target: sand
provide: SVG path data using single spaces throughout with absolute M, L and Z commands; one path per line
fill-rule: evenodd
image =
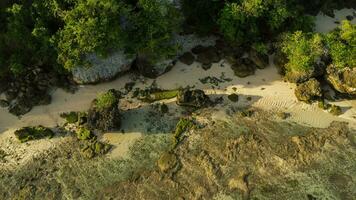
M 333 121 L 344 121 L 349 122 L 349 126 L 356 127 L 356 100 L 347 100 L 336 102 L 336 105 L 342 106 L 344 113 L 338 117 L 330 114 L 318 108 L 316 104 L 309 105 L 301 102 L 298 102 L 294 94 L 295 85 L 284 81 L 272 64 L 265 69 L 261 70 L 257 70 L 255 75 L 244 78 L 235 77 L 230 67 L 224 60 L 219 63 L 213 64 L 212 68 L 206 71 L 197 62 L 189 66 L 179 62 L 174 66 L 172 70 L 156 79 L 157 85 L 163 89 L 175 89 L 179 87 L 194 86 L 199 89 L 202 89 L 213 97 L 216 96 L 223 96 L 225 100 L 220 108 L 251 106 L 266 110 L 277 112 L 281 111 L 290 113 L 291 117 L 286 120 L 305 125 L 316 127 L 327 127 Z M 74 94 L 67 93 L 60 89 L 56 89 L 52 94 L 53 100 L 50 105 L 33 107 L 33 110 L 20 118 L 18 118 L 8 113 L 6 109 L 0 107 L 0 144 L 4 143 L 6 139 L 12 137 L 13 131 L 20 127 L 27 126 L 42 125 L 50 127 L 63 123 L 63 119 L 59 118 L 60 113 L 72 111 L 83 111 L 88 109 L 92 100 L 99 94 L 113 88 L 123 90 L 125 83 L 131 82 L 131 75 L 127 74 L 113 81 L 96 85 L 80 86 L 79 90 Z M 140 138 L 149 122 L 143 117 L 148 109 L 143 108 L 136 112 L 129 112 L 133 108 L 138 108 L 146 105 L 130 99 L 126 99 L 121 102 L 121 108 L 126 116 L 122 122 L 126 134 L 118 133 L 110 133 L 104 134 L 103 139 L 108 141 L 118 148 L 112 152 L 115 155 L 124 155 L 135 139 Z M 344 9 L 336 12 L 336 19 L 321 15 L 317 15 L 317 23 L 316 30 L 320 32 L 325 32 L 330 30 L 337 25 L 333 21 L 343 19 L 354 10 Z M 216 86 L 201 83 L 199 79 L 209 76 L 219 78 L 223 75 L 224 78 L 232 79 Z M 38 149 L 44 149 L 52 147 L 54 143 L 43 140 L 43 142 L 36 142 Z M 135 87 L 144 88 L 152 84 L 153 80 L 144 78 L 142 82 L 137 82 Z M 240 100 L 236 103 L 231 102 L 227 99 L 227 95 L 235 92 L 240 95 Z M 170 101 L 166 101 L 172 109 L 177 109 L 174 102 Z M 252 101 L 248 101 L 247 97 L 251 97 Z

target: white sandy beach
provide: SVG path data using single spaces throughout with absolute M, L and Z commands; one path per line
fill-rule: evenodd
M 333 121 L 344 121 L 348 122 L 350 126 L 356 128 L 356 100 L 346 100 L 334 103 L 343 108 L 344 113 L 338 117 L 330 114 L 320 109 L 316 104 L 310 105 L 297 101 L 294 92 L 295 85 L 284 81 L 272 64 L 264 70 L 257 70 L 255 75 L 244 78 L 234 77 L 233 72 L 228 64 L 223 61 L 213 65 L 212 68 L 206 71 L 202 69 L 198 63 L 188 66 L 179 62 L 174 66 L 172 70 L 156 79 L 157 85 L 163 89 L 175 89 L 179 87 L 192 86 L 196 88 L 201 89 L 212 95 L 224 95 L 224 102 L 221 108 L 223 109 L 232 106 L 243 106 L 250 105 L 264 110 L 288 112 L 292 116 L 286 120 L 305 125 L 316 127 L 326 127 Z M 110 89 L 122 89 L 126 83 L 131 82 L 129 73 L 111 82 L 92 85 L 80 86 L 79 90 L 74 94 L 69 94 L 60 89 L 54 91 L 52 97 L 52 104 L 45 106 L 40 106 L 34 107 L 32 111 L 20 118 L 13 116 L 5 108 L 0 108 L 0 144 L 2 145 L 13 136 L 13 131 L 20 127 L 27 126 L 41 125 L 51 127 L 63 123 L 63 119 L 59 118 L 60 113 L 72 111 L 83 111 L 88 109 L 91 101 L 96 97 L 98 93 L 104 92 Z M 132 129 L 133 118 L 136 122 L 144 119 L 141 112 L 139 112 L 123 119 L 122 123 L 125 130 L 125 134 L 119 133 L 106 133 L 103 138 L 117 147 L 112 154 L 124 155 L 134 140 L 143 134 L 139 131 Z M 346 15 L 350 14 L 354 10 L 346 9 L 336 12 L 336 19 L 320 15 L 317 18 L 317 23 L 316 30 L 320 32 L 326 32 L 337 26 L 333 21 L 344 19 Z M 208 76 L 220 78 L 222 74 L 232 81 L 220 83 L 218 87 L 212 88 L 211 83 L 203 84 L 198 80 Z M 33 142 L 37 144 L 33 150 L 29 150 L 23 153 L 29 155 L 34 153 L 39 150 L 48 148 L 54 144 L 58 139 L 48 141 L 46 140 Z M 120 104 L 122 110 L 127 110 L 140 104 L 135 100 L 131 103 L 126 99 Z M 240 95 L 240 100 L 236 103 L 230 102 L 225 96 L 234 92 L 233 88 L 237 88 L 236 93 Z M 147 79 L 146 83 L 137 82 L 135 87 L 144 88 L 152 84 L 153 80 Z M 247 96 L 252 97 L 252 101 L 246 101 Z M 142 127 L 146 123 L 142 121 Z M 356 23 L 355 18 L 352 23 Z

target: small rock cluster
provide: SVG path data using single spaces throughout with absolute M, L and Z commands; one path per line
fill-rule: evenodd
M 211 105 L 212 103 L 208 96 L 201 90 L 191 90 L 187 88 L 185 89 L 180 90 L 177 96 L 177 104 L 181 106 L 184 106 L 196 108 L 202 108 Z
M 43 69 L 39 68 L 33 68 L 24 73 L 23 75 L 14 77 L 9 80 L 8 81 L 7 87 L 2 89 L 5 94 L 6 101 L 5 99 L 0 100 L 0 107 L 8 107 L 9 112 L 17 116 L 23 115 L 30 111 L 33 106 L 42 105 L 46 105 L 50 103 L 51 99 L 50 92 L 52 88 L 57 86 L 65 88 L 71 91 L 74 91 L 74 87 L 73 87 L 68 79 L 66 75 L 59 75 L 58 73 L 51 71 L 47 71 Z

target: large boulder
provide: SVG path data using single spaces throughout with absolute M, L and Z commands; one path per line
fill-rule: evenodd
M 119 102 L 119 97 L 114 93 L 116 92 L 112 90 L 108 92 L 99 96 L 98 98 L 93 101 L 91 106 L 88 112 L 87 120 L 87 124 L 89 128 L 104 131 L 118 130 L 120 128 L 121 122 L 121 118 L 119 108 L 118 106 Z
M 298 100 L 302 101 L 309 102 L 318 98 L 322 97 L 322 93 L 320 83 L 315 79 L 313 78 L 303 83 L 299 84 L 295 90 L 295 94 Z
M 326 78 L 331 85 L 332 85 L 334 89 L 341 93 L 349 94 L 352 95 L 356 95 L 356 67 L 350 68 L 347 67 L 343 68 L 337 68 L 333 65 L 328 65 L 327 70 Z
M 232 70 L 233 70 L 235 75 L 241 78 L 248 77 L 246 76 L 254 75 L 257 67 L 255 63 L 251 60 L 248 58 L 239 58 L 241 59 L 237 59 L 231 66 Z
M 121 51 L 118 51 L 111 54 L 104 58 L 101 58 L 94 54 L 88 55 L 86 59 L 91 65 L 90 67 L 79 66 L 73 69 L 72 70 L 73 79 L 76 83 L 81 84 L 89 84 L 96 83 L 102 81 L 107 81 L 115 78 L 118 74 L 126 72 L 131 69 L 131 65 L 134 60 L 134 56 L 129 56 L 125 54 Z
M 177 104 L 181 106 L 186 106 L 190 107 L 199 108 L 205 107 L 211 104 L 211 101 L 207 95 L 202 90 L 198 90 L 182 89 L 184 90 L 180 90 L 177 96 Z
M 197 62 L 199 62 L 203 64 L 204 65 L 211 65 L 212 63 L 216 63 L 220 61 L 221 59 L 216 48 L 212 46 L 207 46 L 209 47 L 201 47 L 199 51 L 196 51 L 197 57 Z

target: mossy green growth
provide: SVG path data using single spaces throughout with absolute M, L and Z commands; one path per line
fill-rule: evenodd
M 67 123 L 68 123 L 72 124 L 77 122 L 78 120 L 78 113 L 76 112 L 72 112 L 74 111 L 67 113 L 63 113 L 59 116 L 65 119 Z
M 95 138 L 95 136 L 89 129 L 83 127 L 79 128 L 76 132 L 77 138 L 80 140 L 89 140 Z
M 54 132 L 50 129 L 42 126 L 38 126 L 34 127 L 24 127 L 20 129 L 15 131 L 15 133 L 14 133 L 18 140 L 22 143 L 32 140 L 40 139 L 45 138 L 51 138 L 54 136 Z
M 332 105 L 331 106 L 329 112 L 334 115 L 337 116 L 342 114 L 342 111 L 340 106 Z
M 99 95 L 96 100 L 96 104 L 95 104 L 97 108 L 102 109 L 108 108 L 114 105 L 118 102 L 118 100 L 116 96 L 113 92 L 110 91 Z
M 163 100 L 166 99 L 170 99 L 174 98 L 178 95 L 179 91 L 180 90 L 163 90 L 161 91 L 153 92 L 142 97 L 139 99 L 145 102 L 151 103 L 157 101 Z
M 192 120 L 191 119 L 181 118 L 178 122 L 176 126 L 173 138 L 174 140 L 173 147 L 175 148 L 178 144 L 183 138 L 183 133 L 194 127 L 194 124 Z
M 87 141 L 83 148 L 81 150 L 81 155 L 85 157 L 86 158 L 93 158 L 96 156 L 103 155 L 109 152 L 109 151 L 112 147 L 112 145 L 95 140 L 91 141 Z

